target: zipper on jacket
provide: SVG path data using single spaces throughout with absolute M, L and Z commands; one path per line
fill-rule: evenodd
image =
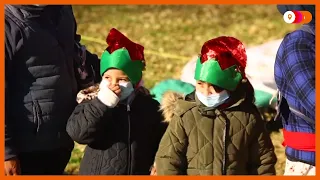
M 37 101 L 33 101 L 34 109 L 34 120 L 36 124 L 37 128 L 36 129 L 36 134 L 38 134 L 40 128 L 41 122 L 40 106 Z
M 132 174 L 131 173 L 131 129 L 130 114 L 130 106 L 128 103 L 127 108 L 128 124 L 128 175 Z
M 227 123 L 224 129 L 223 142 L 223 164 L 222 171 L 222 175 L 226 175 L 226 166 L 225 168 L 226 164 L 226 141 L 225 143 L 226 139 L 226 137 Z
M 229 130 L 229 123 L 226 117 L 225 118 L 225 114 L 218 110 L 218 112 L 217 116 L 219 116 L 223 119 L 225 126 L 223 132 L 223 144 L 222 148 L 223 146 L 222 162 L 223 160 L 222 165 L 222 175 L 226 175 L 227 174 L 226 169 L 226 156 L 227 152 L 226 141 L 227 138 L 226 137 Z

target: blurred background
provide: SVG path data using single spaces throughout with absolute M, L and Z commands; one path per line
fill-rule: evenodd
M 105 40 L 110 29 L 114 27 L 123 33 L 135 42 L 139 43 L 145 47 L 145 56 L 147 68 L 144 74 L 145 87 L 151 88 L 158 82 L 168 78 L 180 78 L 182 68 L 195 55 L 199 54 L 201 47 L 205 41 L 215 37 L 224 35 L 229 36 L 234 36 L 243 42 L 247 48 L 254 47 L 273 40 L 281 39 L 289 32 L 297 28 L 297 25 L 287 24 L 283 21 L 282 15 L 277 10 L 276 5 L 116 5 L 96 5 L 94 6 L 73 6 L 75 15 L 78 25 L 78 33 L 82 35 L 82 44 L 86 45 L 91 52 L 100 56 L 107 46 Z M 277 129 L 270 133 L 272 139 L 275 146 L 275 150 L 278 158 L 278 162 L 276 166 L 277 174 L 282 174 L 285 161 L 284 150 L 282 146 L 282 133 Z M 84 147 L 80 145 L 76 145 L 71 159 L 66 169 L 66 173 L 71 174 L 77 174 L 79 169 L 79 164 L 83 154 Z M 266 111 L 264 116 L 272 120 L 273 112 Z

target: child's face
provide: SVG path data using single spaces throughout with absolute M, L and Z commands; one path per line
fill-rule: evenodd
M 200 92 L 201 93 L 206 96 L 212 95 L 213 94 L 217 94 L 224 90 L 220 88 L 209 83 L 202 81 L 197 81 L 196 86 L 196 91 Z
M 103 75 L 102 78 L 108 80 L 110 83 L 111 84 L 115 85 L 119 85 L 119 82 L 130 82 L 130 81 L 128 77 L 122 70 L 116 69 L 111 69 L 107 70 Z

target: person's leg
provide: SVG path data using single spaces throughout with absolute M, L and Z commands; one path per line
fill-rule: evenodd
M 308 176 L 315 176 L 316 174 L 316 167 L 315 166 L 311 166 L 309 169 L 309 171 L 305 174 Z
M 309 176 L 315 175 L 315 167 L 311 165 L 305 163 L 299 162 L 294 162 L 287 159 L 286 160 L 286 164 L 285 169 L 284 176 Z
M 43 156 L 41 152 L 23 152 L 25 153 L 20 153 L 18 157 L 20 162 L 21 171 L 21 175 L 44 175 L 45 173 L 44 167 L 43 164 Z
M 64 173 L 65 168 L 67 165 L 71 156 L 71 154 L 72 150 L 68 149 L 58 149 L 54 151 L 48 152 L 48 158 L 47 158 L 50 163 L 46 165 L 45 169 L 45 173 L 48 175 L 63 175 Z

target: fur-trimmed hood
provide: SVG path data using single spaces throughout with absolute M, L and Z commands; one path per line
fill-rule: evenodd
M 195 102 L 194 100 L 193 93 L 192 93 L 188 95 L 183 95 L 183 94 L 171 91 L 166 91 L 168 92 L 164 93 L 162 99 L 160 109 L 161 110 L 164 117 L 164 121 L 169 123 L 175 113 L 177 114 L 184 113 L 182 112 L 190 109 L 190 108 L 195 106 Z
M 100 84 L 98 83 L 96 84 L 91 86 L 87 88 L 80 91 L 79 92 L 77 95 L 77 101 L 79 104 L 84 101 L 88 101 L 93 99 L 96 98 L 100 89 L 99 90 L 99 86 Z

